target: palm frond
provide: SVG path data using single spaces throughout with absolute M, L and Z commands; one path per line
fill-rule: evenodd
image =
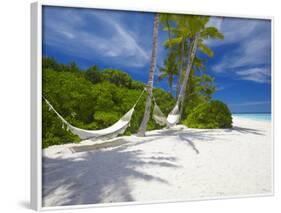
M 222 40 L 224 39 L 224 35 L 220 32 L 219 31 L 216 27 L 206 27 L 205 30 L 204 28 L 202 32 L 201 30 L 200 36 L 201 38 L 208 39 L 218 39 Z
M 179 37 L 175 38 L 171 38 L 163 42 L 163 45 L 168 47 L 172 47 L 180 43 L 181 43 L 181 42 L 183 38 Z
M 209 47 L 202 42 L 199 42 L 198 46 L 201 51 L 205 54 L 210 57 L 213 57 L 214 53 Z

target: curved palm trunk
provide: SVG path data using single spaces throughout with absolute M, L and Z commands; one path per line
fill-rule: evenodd
M 180 55 L 180 63 L 179 72 L 177 84 L 176 91 L 176 97 L 178 97 L 180 90 L 181 80 L 183 71 L 183 67 L 184 61 L 183 62 L 184 54 L 184 41 L 182 41 L 180 45 L 181 46 Z
M 193 63 L 194 57 L 195 57 L 198 45 L 198 34 L 196 34 L 194 40 L 192 47 L 192 49 L 190 53 L 189 59 L 186 70 L 182 86 L 178 97 L 180 104 L 180 117 L 181 117 L 183 112 L 184 104 L 186 94 L 186 89 L 189 78 L 190 73 Z
M 150 68 L 149 75 L 149 77 L 147 85 L 147 91 L 148 93 L 146 101 L 145 110 L 142 122 L 138 131 L 138 136 L 145 136 L 145 133 L 150 116 L 151 106 L 151 99 L 153 87 L 154 74 L 156 65 L 157 52 L 158 34 L 159 18 L 159 14 L 155 14 L 154 20 L 153 35 L 152 51 Z

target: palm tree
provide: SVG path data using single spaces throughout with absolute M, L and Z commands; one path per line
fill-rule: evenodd
M 168 78 L 168 83 L 170 88 L 170 92 L 172 96 L 173 90 L 173 88 L 174 76 L 178 74 L 178 69 L 176 61 L 176 57 L 177 57 L 176 53 L 172 48 L 169 53 L 167 58 L 166 58 L 164 62 L 164 66 L 159 68 L 160 74 L 159 72 L 158 80 L 161 80 L 165 78 Z
M 192 67 L 193 67 L 194 61 L 195 56 L 198 49 L 208 56 L 213 56 L 213 51 L 203 43 L 207 39 L 222 39 L 224 38 L 223 34 L 218 31 L 217 28 L 207 26 L 208 20 L 209 22 L 209 17 L 205 16 L 189 16 L 180 24 L 184 24 L 185 28 L 188 33 L 188 37 L 187 38 L 189 45 L 190 43 L 187 65 L 181 89 L 178 97 L 180 101 L 181 106 L 181 110 L 180 115 L 182 114 L 182 109 L 184 104 L 185 98 L 186 88 Z
M 167 30 L 169 33 L 169 38 L 168 40 L 164 42 L 164 45 L 170 48 L 177 48 L 179 56 L 178 59 L 179 68 L 178 73 L 178 80 L 176 88 L 176 96 L 178 96 L 182 79 L 183 75 L 183 73 L 184 65 L 186 61 L 184 56 L 187 55 L 188 45 L 188 41 L 187 39 L 189 35 L 189 30 L 185 27 L 186 16 L 182 15 L 172 15 L 165 18 L 168 19 L 175 24 L 176 24 L 176 27 L 169 27 L 174 24 L 169 25 L 163 30 Z M 171 34 L 172 32 L 173 36 L 172 38 Z
M 159 21 L 163 27 L 164 30 L 168 31 L 168 37 L 170 41 L 171 39 L 171 26 L 174 21 L 175 15 L 163 13 L 163 15 L 162 13 L 159 17 Z M 169 45 L 169 43 L 167 47 L 171 47 Z
M 152 50 L 151 60 L 149 73 L 149 77 L 147 85 L 147 90 L 148 94 L 146 100 L 145 110 L 143 118 L 137 135 L 140 136 L 145 136 L 145 133 L 150 116 L 151 106 L 151 100 L 153 87 L 154 75 L 156 65 L 157 51 L 158 36 L 159 18 L 159 14 L 155 14 L 154 19 L 153 31 Z
M 213 57 L 213 51 L 209 47 L 204 44 L 205 39 L 223 39 L 223 35 L 214 27 L 208 27 L 207 24 L 209 20 L 209 17 L 205 16 L 175 15 L 174 14 L 173 19 L 175 27 L 170 27 L 165 29 L 172 32 L 174 36 L 169 38 L 164 44 L 169 47 L 177 46 L 179 50 L 179 66 L 180 64 L 179 73 L 177 87 L 177 94 L 180 100 L 181 106 L 181 110 L 180 114 L 182 114 L 183 108 L 183 104 L 185 100 L 186 95 L 185 94 L 188 81 L 190 75 L 191 69 L 196 68 L 202 68 L 202 61 L 196 57 L 197 48 L 198 49 L 209 57 Z M 183 71 L 185 68 L 185 72 Z M 179 90 L 181 86 L 181 90 Z
M 182 34 L 178 37 L 177 34 L 178 29 L 174 27 L 171 27 L 180 19 L 178 18 L 183 16 L 182 15 L 162 14 L 160 16 L 160 22 L 163 26 L 163 30 L 168 31 L 168 40 L 164 42 L 164 47 L 175 49 L 178 55 L 179 55 L 178 62 L 178 74 L 177 72 L 178 77 L 178 81 L 176 87 L 176 96 L 178 96 L 179 89 L 181 81 L 183 65 L 184 65 L 184 53 L 186 42 L 185 43 L 185 38 Z

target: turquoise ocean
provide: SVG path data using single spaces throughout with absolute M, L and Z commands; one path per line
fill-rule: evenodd
M 235 117 L 241 118 L 245 118 L 253 120 L 262 121 L 266 121 L 270 122 L 271 120 L 271 113 L 233 113 L 232 116 Z

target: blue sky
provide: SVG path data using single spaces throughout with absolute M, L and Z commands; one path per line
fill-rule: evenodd
M 43 14 L 43 55 L 53 57 L 62 63 L 68 63 L 74 60 L 83 70 L 92 65 L 97 65 L 101 68 L 114 68 L 123 70 L 130 74 L 134 79 L 147 82 L 149 67 L 152 43 L 153 18 L 154 14 L 150 13 L 119 11 L 112 11 L 88 9 L 80 9 L 56 7 L 44 7 Z M 212 17 L 209 23 L 210 26 L 215 26 L 224 34 L 225 38 L 223 41 L 215 41 L 207 40 L 206 42 L 213 50 L 215 54 L 213 58 L 209 58 L 207 62 L 207 73 L 215 78 L 215 83 L 217 87 L 217 92 L 213 95 L 214 99 L 218 99 L 228 104 L 232 112 L 271 112 L 271 24 L 269 20 L 248 19 L 226 18 Z M 158 56 L 157 61 L 158 66 L 162 65 L 167 52 L 161 44 L 169 37 L 165 31 L 159 30 Z M 167 80 L 159 82 L 155 82 L 155 87 L 168 88 Z

